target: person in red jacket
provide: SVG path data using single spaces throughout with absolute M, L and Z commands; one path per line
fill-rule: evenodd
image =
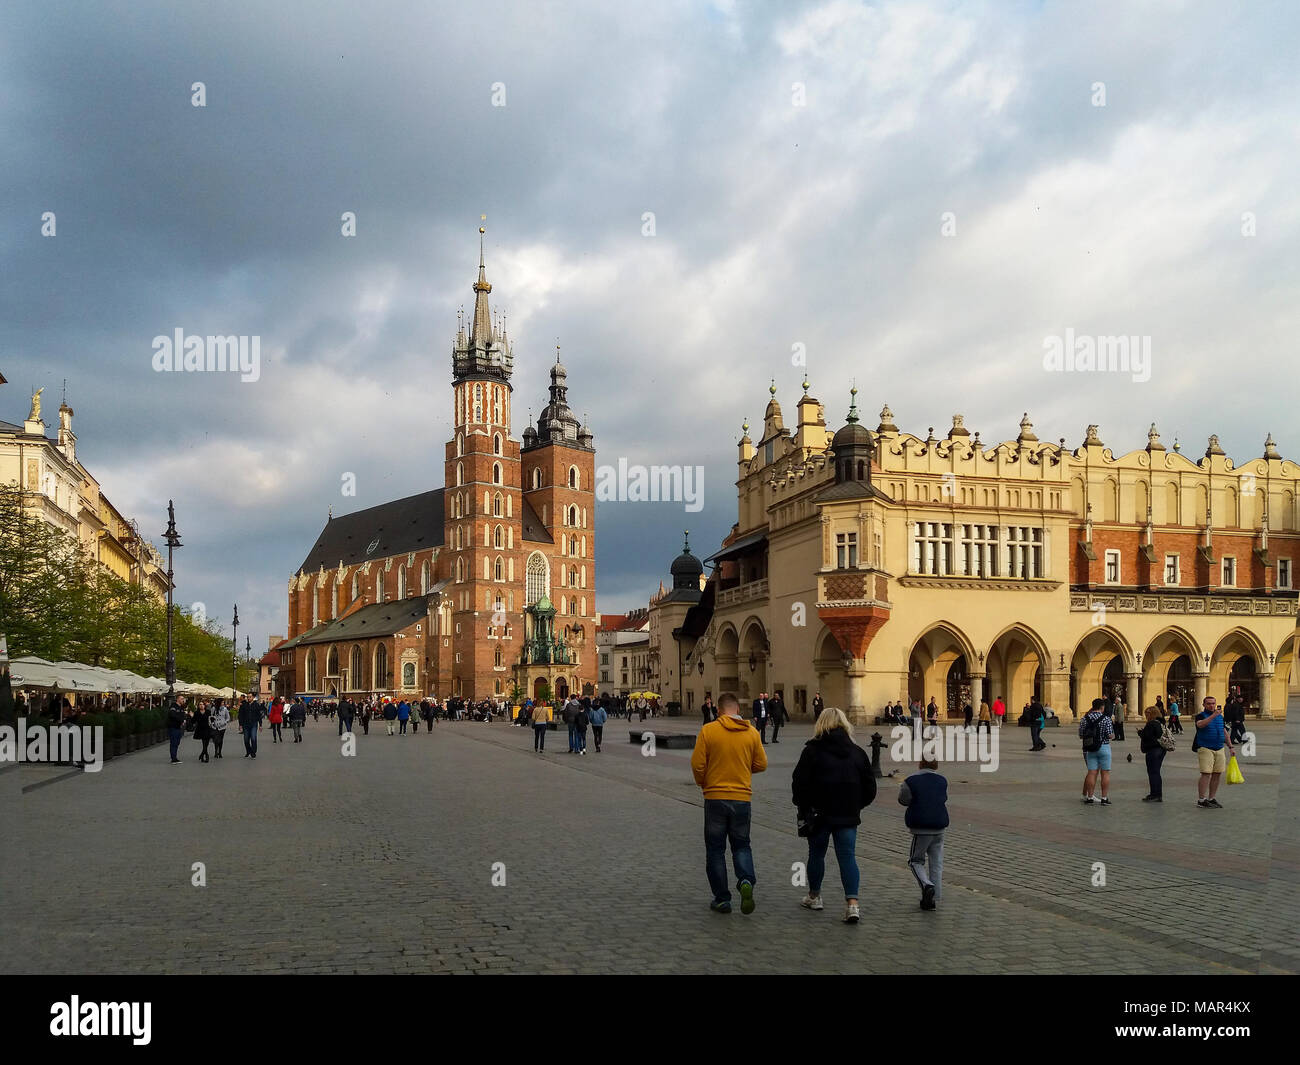
M 998 696 L 993 705 L 992 710 L 994 720 L 997 726 L 1001 727 L 1004 723 L 1006 711 L 1006 705 L 1002 697 Z
M 271 704 L 268 710 L 268 718 L 273 735 L 273 742 L 283 742 L 281 732 L 284 714 L 284 707 L 283 700 L 277 697 Z

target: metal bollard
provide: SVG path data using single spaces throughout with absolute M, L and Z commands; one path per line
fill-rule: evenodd
M 874 776 L 878 779 L 882 778 L 881 763 L 881 749 L 885 746 L 880 732 L 872 733 L 871 742 L 871 763 Z

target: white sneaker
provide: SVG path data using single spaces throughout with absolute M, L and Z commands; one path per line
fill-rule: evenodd
M 844 923 L 858 923 L 860 917 L 859 906 L 857 902 L 853 902 L 846 905 L 846 913 L 844 919 Z
M 806 895 L 801 901 L 801 906 L 807 909 L 819 911 L 824 909 L 824 904 L 823 899 L 819 896 Z

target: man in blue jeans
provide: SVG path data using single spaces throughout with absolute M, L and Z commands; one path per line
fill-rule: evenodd
M 178 755 L 180 743 L 185 733 L 185 727 L 188 715 L 185 709 L 186 697 L 182 695 L 176 698 L 168 708 L 168 729 L 170 745 L 170 758 L 171 764 L 181 764 Z
M 752 913 L 755 907 L 753 894 L 756 879 L 750 841 L 752 774 L 767 769 L 767 758 L 758 732 L 741 716 L 739 700 L 733 693 L 724 693 L 718 700 L 719 717 L 701 728 L 691 759 L 692 775 L 704 794 L 705 819 L 706 871 L 713 897 L 710 908 L 717 913 L 731 913 L 731 894 L 727 878 L 726 848 L 729 841 L 744 915 Z

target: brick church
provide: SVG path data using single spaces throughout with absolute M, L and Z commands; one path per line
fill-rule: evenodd
M 385 695 L 483 698 L 594 693 L 596 673 L 594 450 L 592 431 L 576 418 L 567 401 L 567 373 L 558 356 L 550 371 L 549 399 L 536 423 L 523 429 L 522 443 L 512 435 L 513 353 L 504 327 L 491 316 L 480 229 L 480 261 L 472 317 L 460 323 L 452 353 L 453 437 L 445 444 L 444 487 L 329 519 L 288 587 L 288 639 L 275 649 L 281 654 L 278 693 L 333 697 Z

